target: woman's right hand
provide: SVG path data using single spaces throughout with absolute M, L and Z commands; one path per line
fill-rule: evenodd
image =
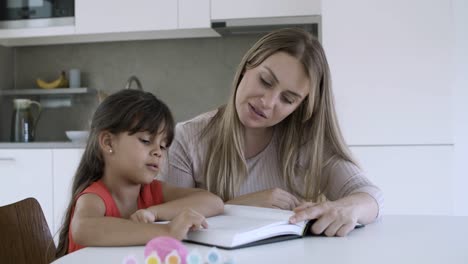
M 184 238 L 189 231 L 196 230 L 202 228 L 202 227 L 207 229 L 208 225 L 204 216 L 195 211 L 191 209 L 185 209 L 174 218 L 172 220 L 168 225 L 170 235 L 180 240 Z
M 254 206 L 272 208 L 282 209 L 287 210 L 292 210 L 298 206 L 302 203 L 292 194 L 286 191 L 279 188 L 273 188 L 262 191 L 252 193 L 240 196 L 226 202 L 228 204 L 232 204 Z

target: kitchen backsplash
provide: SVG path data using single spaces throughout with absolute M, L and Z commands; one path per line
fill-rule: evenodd
M 14 76 L 15 87 L 21 89 L 35 87 L 34 80 L 38 78 L 49 80 L 56 78 L 61 70 L 67 71 L 71 68 L 81 69 L 81 82 L 83 87 L 88 87 L 111 93 L 123 89 L 130 75 L 135 75 L 140 79 L 144 90 L 154 93 L 169 105 L 177 121 L 186 120 L 200 113 L 213 109 L 226 101 L 235 71 L 244 54 L 259 37 L 258 34 L 217 38 L 180 39 L 118 42 L 21 47 L 14 49 L 14 63 L 8 64 L 8 57 L 13 56 L 12 49 L 0 48 L 0 58 L 2 65 L 2 76 Z M 91 100 L 85 100 L 67 108 L 53 108 L 44 110 L 37 127 L 36 141 L 60 141 L 67 140 L 64 131 L 87 129 L 91 115 L 97 105 Z M 8 141 L 11 118 L 10 102 L 2 102 L 1 129 L 0 141 Z M 1 88 L 10 87 L 14 80 L 0 79 Z M 9 69 L 14 64 L 14 73 Z
M 0 89 L 11 89 L 14 85 L 14 74 L 13 70 L 14 62 L 14 52 L 13 48 L 8 48 L 0 46 Z M 6 120 L 11 114 L 8 110 L 6 106 L 7 102 L 0 96 L 0 141 L 4 141 L 5 135 L 9 135 L 10 119 Z

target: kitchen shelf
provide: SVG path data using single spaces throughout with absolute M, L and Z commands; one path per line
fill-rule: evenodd
M 69 95 L 90 94 L 94 94 L 98 91 L 94 90 L 96 89 L 83 87 L 81 88 L 66 88 L 44 89 L 39 89 L 41 88 L 33 89 L 22 89 L 4 90 L 0 90 L 0 95 L 10 96 L 25 95 L 37 96 L 60 95 Z
M 39 101 L 43 107 L 47 108 L 66 107 L 71 107 L 73 103 L 81 100 L 84 98 L 89 98 L 88 94 L 91 96 L 97 94 L 97 90 L 92 88 L 82 87 L 80 88 L 65 88 L 43 89 L 39 88 L 31 89 L 22 89 L 0 90 L 0 96 L 11 97 L 20 97 L 32 98 Z

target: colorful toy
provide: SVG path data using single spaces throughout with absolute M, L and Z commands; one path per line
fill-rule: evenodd
M 204 262 L 202 256 L 198 250 L 194 249 L 195 250 L 190 251 L 186 258 L 187 264 L 203 264 Z
M 178 257 L 180 262 L 170 262 L 170 264 L 175 264 L 177 263 L 186 264 L 186 257 L 188 253 L 187 248 L 178 240 L 171 237 L 156 237 L 148 242 L 145 247 L 144 255 L 146 259 L 152 252 L 156 252 L 160 260 L 164 260 L 166 264 L 169 264 L 166 259 L 169 254 L 173 253 L 175 250 L 177 257 L 173 254 L 170 256 L 175 256 L 167 260 L 174 260 Z M 158 263 L 156 264 L 161 264 L 161 261 Z
M 216 247 L 212 247 L 208 252 L 206 258 L 207 263 L 212 264 L 221 264 L 223 260 L 222 261 L 222 257 L 220 253 Z
M 197 249 L 188 252 L 187 248 L 178 240 L 171 237 L 156 237 L 147 243 L 144 250 L 144 264 L 233 264 L 235 263 L 233 258 L 229 256 L 223 256 L 216 247 L 211 248 L 203 258 L 202 255 Z M 136 257 L 133 255 L 129 255 L 122 260 L 122 264 L 139 264 Z

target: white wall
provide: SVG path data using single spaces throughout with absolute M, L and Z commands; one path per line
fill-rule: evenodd
M 453 67 L 451 54 L 453 43 L 451 4 L 446 0 L 359 0 L 351 1 L 327 0 L 323 3 L 323 43 L 327 53 L 332 72 L 334 88 L 343 129 L 349 144 L 356 145 L 379 144 L 453 144 L 451 112 L 451 85 Z
M 454 78 L 454 101 L 455 123 L 454 121 L 455 133 L 454 137 L 455 145 L 455 166 L 454 191 L 455 197 L 454 206 L 456 214 L 468 215 L 468 135 L 468 2 L 465 0 L 453 0 L 453 11 L 455 34 L 455 44 L 454 61 L 455 65 Z
M 386 214 L 459 214 L 463 189 L 457 190 L 462 177 L 454 177 L 454 164 L 455 146 L 465 137 L 458 133 L 462 115 L 454 116 L 453 108 L 454 88 L 453 84 L 455 68 L 466 72 L 462 62 L 455 65 L 453 57 L 463 53 L 461 46 L 455 51 L 454 8 L 449 0 L 360 0 L 350 1 L 324 0 L 322 4 L 323 42 L 331 68 L 338 113 L 345 138 L 371 179 L 383 189 L 386 201 Z M 458 16 L 466 22 L 461 12 Z M 459 89 L 457 94 L 467 93 Z M 463 21 L 459 21 L 457 25 L 461 26 Z

